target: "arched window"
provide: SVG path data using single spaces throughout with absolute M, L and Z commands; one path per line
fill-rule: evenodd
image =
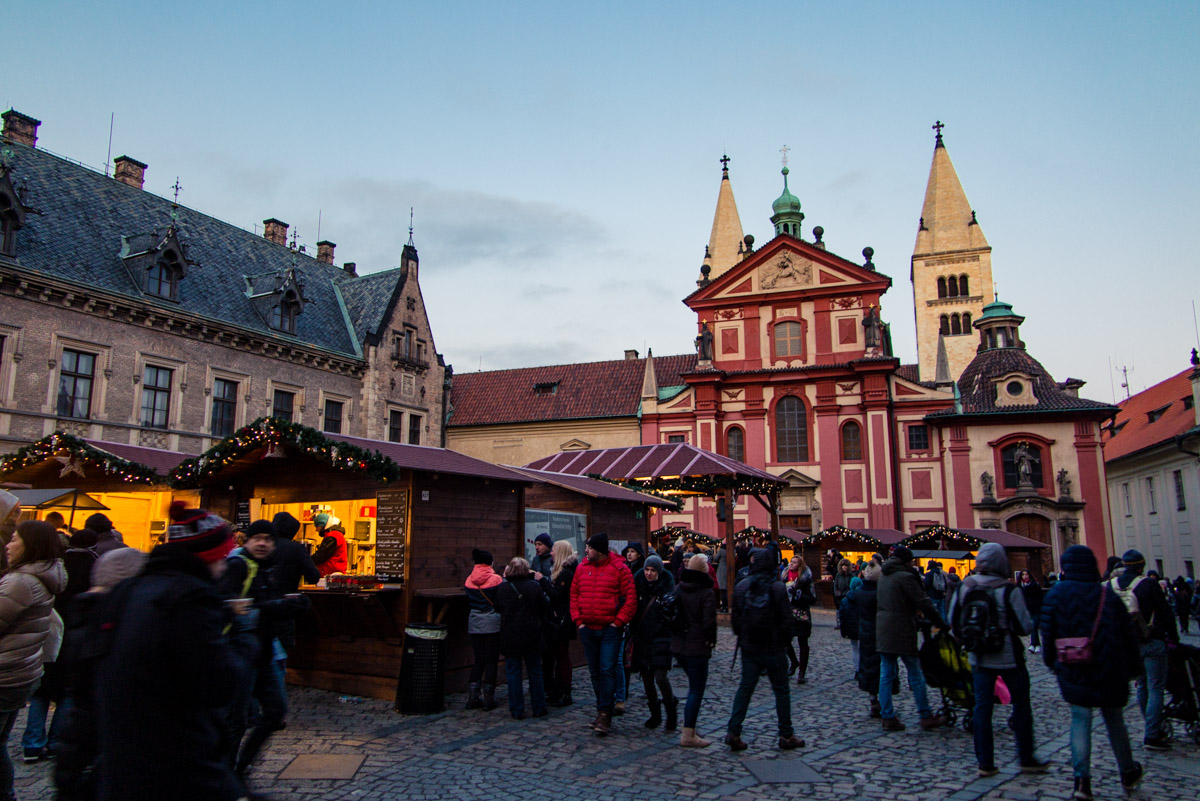
M 272 328 L 287 333 L 294 334 L 296 317 L 298 313 L 297 304 L 285 298 L 281 299 L 279 303 L 271 308 L 271 317 L 270 324 Z
M 951 335 L 960 335 L 962 331 L 960 318 L 958 314 L 954 314 L 950 316 L 951 330 Z
M 958 281 L 956 276 L 950 276 L 948 280 L 948 295 L 951 297 L 957 297 L 959 293 Z
M 146 282 L 146 293 L 168 299 L 176 299 L 178 280 L 182 272 L 178 254 L 173 250 L 168 249 L 147 269 Z
M 967 274 L 959 275 L 958 287 L 960 296 L 965 296 L 969 295 L 969 284 Z
M 1020 486 L 1023 461 L 1026 465 L 1026 473 L 1033 488 L 1038 489 L 1044 488 L 1043 467 L 1044 455 L 1040 447 L 1032 443 L 1022 442 L 1004 447 L 1001 451 L 1001 463 L 1005 488 L 1015 490 Z
M 961 314 L 962 324 L 962 330 L 964 334 L 969 334 L 971 329 L 971 316 L 970 312 L 965 312 Z
M 947 285 L 945 277 L 939 277 L 937 280 L 937 286 L 938 298 L 943 298 L 947 297 Z
M 803 328 L 799 322 L 781 322 L 774 325 L 775 345 L 775 357 L 780 358 L 797 357 L 802 355 Z
M 19 218 L 8 197 L 0 194 L 0 253 L 7 255 L 14 255 L 16 233 L 20 225 Z
M 805 462 L 809 460 L 808 436 L 805 406 L 799 398 L 794 396 L 785 396 L 776 405 L 775 418 L 776 452 L 777 460 L 783 462 Z
M 841 456 L 844 461 L 862 460 L 862 446 L 861 427 L 856 421 L 849 421 L 842 426 L 841 433 Z
M 947 315 L 940 315 L 940 333 L 943 335 L 950 335 L 951 331 L 951 324 Z
M 744 433 L 741 428 L 736 427 L 732 427 L 727 431 L 726 450 L 726 454 L 729 458 L 744 462 Z

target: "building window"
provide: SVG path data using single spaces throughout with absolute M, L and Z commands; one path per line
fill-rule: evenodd
M 341 433 L 343 414 L 343 401 L 326 400 L 325 403 L 323 419 L 323 431 L 330 433 Z
M 0 253 L 11 256 L 15 254 L 15 242 L 17 231 L 20 226 L 20 221 L 16 210 L 11 207 L 11 202 L 7 194 L 0 193 Z
M 59 380 L 59 389 L 57 403 L 57 416 L 87 419 L 90 415 L 90 400 L 94 378 L 95 354 L 64 349 L 62 353 Z
M 170 405 L 171 385 L 173 370 L 147 364 L 144 371 L 142 385 L 141 426 L 166 429 L 168 425 L 168 416 Z
M 1186 503 L 1182 471 L 1177 470 L 1173 472 L 1173 477 L 1176 500 L 1176 507 L 1178 511 L 1186 511 Z
M 963 334 L 970 334 L 972 321 L 970 312 L 964 312 L 961 316 L 962 323 L 961 324 Z
M 937 278 L 937 292 L 939 300 L 947 297 L 947 284 L 945 276 Z
M 166 298 L 174 297 L 172 273 L 168 265 L 162 262 L 157 262 L 149 268 L 146 281 L 147 293 Z
M 667 443 L 671 444 L 674 443 L 686 443 L 686 435 L 682 434 L 673 434 L 667 436 Z
M 907 429 L 908 437 L 908 450 L 911 452 L 926 451 L 930 451 L 929 434 L 928 426 L 924 424 L 910 424 Z
M 419 415 L 409 414 L 408 437 L 408 444 L 421 445 L 422 424 L 423 418 Z
M 403 425 L 403 412 L 398 410 L 390 410 L 388 424 L 388 440 L 391 442 L 403 442 L 403 436 L 404 432 Z
M 1124 510 L 1124 514 L 1127 518 L 1132 516 L 1132 511 L 1130 487 L 1129 483 L 1122 483 Z
M 802 355 L 803 337 L 802 325 L 798 322 L 784 322 L 774 325 L 775 345 L 775 356 L 779 358 L 797 357 Z
M 1146 478 L 1148 509 L 1148 514 L 1157 514 L 1157 510 L 1155 490 L 1154 479 L 1155 478 L 1150 477 Z
M 776 450 L 777 460 L 783 462 L 807 462 L 809 458 L 806 413 L 803 402 L 796 396 L 784 396 L 778 403 L 775 410 Z
M 272 416 L 281 420 L 292 422 L 294 414 L 294 405 L 295 393 L 288 391 L 276 389 L 273 395 Z
M 534 396 L 545 396 L 558 394 L 556 393 L 560 382 L 554 381 L 556 382 L 545 382 L 535 383 L 533 387 Z
M 739 461 L 744 462 L 744 433 L 741 428 L 734 427 L 727 430 L 727 456 L 732 459 Z
M 1194 565 L 1192 560 L 1185 560 L 1185 570 L 1187 578 L 1195 579 L 1194 570 Z
M 950 276 L 948 280 L 948 293 L 949 297 L 956 297 L 960 295 L 959 290 L 958 281 L 956 276 Z
M 950 320 L 951 326 L 951 335 L 960 335 L 964 332 L 962 330 L 960 316 L 957 314 L 952 314 Z
M 1004 485 L 1007 489 L 1016 490 L 1020 480 L 1017 456 L 1021 443 L 1002 448 L 1001 457 Z M 1041 449 L 1032 444 L 1025 443 L 1030 457 L 1030 478 L 1033 487 L 1037 489 L 1043 488 L 1043 455 Z
M 959 276 L 958 287 L 960 297 L 961 296 L 969 296 L 969 289 L 968 276 L 964 274 Z
M 270 326 L 275 329 L 290 334 L 294 334 L 297 314 L 297 308 L 295 304 L 281 300 L 281 302 L 271 308 L 271 313 Z
M 236 420 L 238 382 L 222 379 L 214 379 L 212 393 L 211 433 L 215 437 L 226 438 L 233 433 Z
M 941 335 L 950 335 L 951 331 L 951 327 L 948 315 L 941 315 L 939 328 Z
M 856 421 L 849 421 L 842 426 L 841 433 L 841 455 L 843 460 L 848 461 L 862 460 L 862 444 L 861 427 Z

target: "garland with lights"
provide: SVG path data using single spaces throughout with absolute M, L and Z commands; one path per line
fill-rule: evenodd
M 805 537 L 802 541 L 802 545 L 815 545 L 826 539 L 833 539 L 861 544 L 867 546 L 872 550 L 879 551 L 883 548 L 883 544 L 877 539 L 871 536 L 845 527 L 841 525 L 834 525 L 824 530 Z
M 774 482 L 764 479 L 749 477 L 741 478 L 734 474 L 725 474 L 690 476 L 682 476 L 671 478 L 654 478 L 643 482 L 632 478 L 615 479 L 595 474 L 588 474 L 589 477 L 605 480 L 627 488 L 656 493 L 678 493 L 700 495 L 715 495 L 720 490 L 733 490 L 742 495 L 749 494 L 763 495 L 780 488 L 785 482 Z
M 747 528 L 735 533 L 735 542 L 741 544 L 751 540 L 756 536 L 761 535 L 770 538 L 771 530 L 753 526 Z M 795 540 L 780 533 L 777 539 L 778 544 L 784 545 L 794 551 L 799 550 L 802 543 Z
M 923 543 L 932 540 L 946 541 L 965 546 L 966 550 L 976 551 L 984 543 L 979 538 L 946 526 L 941 523 L 930 528 L 912 535 L 902 540 L 897 544 L 912 548 L 913 544 Z
M 649 536 L 652 544 L 657 548 L 668 542 L 672 543 L 681 538 L 693 544 L 699 543 L 715 547 L 720 544 L 721 540 L 709 535 L 678 526 L 664 526 L 651 532 Z
M 677 512 L 683 511 L 683 500 L 662 493 L 657 487 L 650 488 L 632 479 L 614 479 L 590 472 L 586 477 L 601 481 L 626 489 L 655 497 L 671 505 L 660 510 L 666 512 L 670 511 Z
M 177 488 L 194 488 L 203 479 L 221 471 L 238 459 L 260 447 L 286 445 L 338 470 L 364 473 L 373 480 L 385 483 L 399 479 L 402 474 L 401 468 L 389 458 L 376 451 L 369 451 L 351 444 L 331 439 L 316 429 L 271 417 L 264 417 L 237 431 L 197 457 L 182 462 L 170 474 L 171 485 Z
M 60 476 L 65 477 L 73 471 L 84 477 L 83 463 L 93 463 L 102 468 L 106 476 L 115 476 L 125 483 L 151 484 L 165 483 L 166 479 L 150 468 L 96 448 L 80 438 L 68 433 L 56 431 L 52 434 L 19 449 L 13 453 L 0 458 L 0 475 L 5 475 L 53 459 L 59 459 L 65 466 Z

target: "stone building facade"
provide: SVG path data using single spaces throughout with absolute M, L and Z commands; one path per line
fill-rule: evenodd
M 5 112 L 0 171 L 0 304 L 0 447 L 10 450 L 60 429 L 92 439 L 198 453 L 246 423 L 270 414 L 328 431 L 375 439 L 441 446 L 447 369 L 435 348 L 418 281 L 418 254 L 410 236 L 397 268 L 359 276 L 353 263 L 334 266 L 334 243 L 322 240 L 315 257 L 287 240 L 287 224 L 266 219 L 261 237 L 143 190 L 146 165 L 123 155 L 112 178 L 36 147 L 39 122 L 12 110 Z

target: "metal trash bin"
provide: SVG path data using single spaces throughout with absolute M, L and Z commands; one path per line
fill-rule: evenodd
M 448 626 L 437 624 L 414 623 L 406 626 L 400 677 L 395 708 L 403 714 L 431 714 L 443 711 L 445 707 L 444 693 L 445 649 Z

